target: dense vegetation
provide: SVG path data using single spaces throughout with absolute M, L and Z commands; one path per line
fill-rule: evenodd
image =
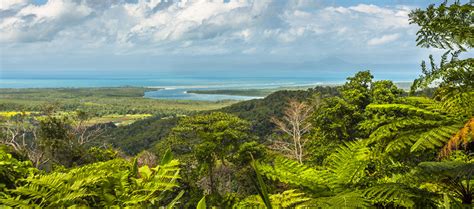
M 189 93 L 202 94 L 213 94 L 230 95 L 247 96 L 264 97 L 269 95 L 275 92 L 283 90 L 304 90 L 313 86 L 286 86 L 284 87 L 269 88 L 253 89 L 226 89 L 204 90 L 191 90 L 187 92 Z M 336 84 L 331 85 L 334 86 L 338 84 Z
M 263 97 L 268 95 L 278 90 L 273 89 L 221 89 L 216 90 L 193 90 L 187 91 L 188 93 L 199 94 L 210 94 L 229 95 L 250 96 L 259 97 Z
M 410 15 L 411 22 L 420 26 L 417 45 L 447 50 L 437 65 L 434 57 L 430 56 L 430 67 L 422 62 L 422 75 L 414 81 L 410 92 L 404 91 L 388 80 L 375 80 L 369 71 L 361 71 L 348 78 L 345 84 L 339 87 L 318 87 L 305 90 L 275 92 L 263 99 L 237 103 L 224 108 L 180 117 L 163 118 L 158 116 L 139 121 L 128 126 L 104 129 L 99 124 L 87 125 L 87 113 L 79 109 L 73 114 L 63 114 L 55 109 L 48 109 L 38 118 L 25 113 L 10 117 L 2 122 L 0 140 L 0 203 L 8 207 L 33 207 L 50 208 L 73 207 L 110 207 L 155 208 L 162 207 L 276 208 L 472 208 L 474 179 L 474 77 L 473 58 L 459 59 L 460 55 L 473 47 L 473 4 L 444 4 L 414 11 Z
M 160 100 L 145 98 L 143 96 L 146 91 L 153 91 L 158 89 L 134 87 L 118 87 L 116 88 L 67 88 L 45 89 L 0 89 L 0 110 L 5 111 L 12 111 L 25 112 L 23 111 L 38 112 L 43 111 L 44 107 L 54 103 L 57 107 L 63 111 L 72 111 L 81 110 L 98 116 L 102 116 L 114 114 L 120 115 L 133 114 L 148 114 L 159 115 L 163 117 L 180 114 L 188 114 L 197 111 L 216 109 L 234 103 L 233 101 L 210 102 L 202 101 L 186 101 Z

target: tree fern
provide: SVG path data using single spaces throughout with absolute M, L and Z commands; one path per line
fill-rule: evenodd
M 420 182 L 424 182 L 437 185 L 443 189 L 444 193 L 455 198 L 459 199 L 464 204 L 472 204 L 474 193 L 472 189 L 474 185 L 472 178 L 474 174 L 474 163 L 470 162 L 454 161 L 444 161 L 442 162 L 426 162 L 420 163 L 411 176 L 412 179 L 415 179 Z
M 403 149 L 410 148 L 410 151 L 413 152 L 422 150 L 431 149 L 444 146 L 447 142 L 449 138 L 453 136 L 459 129 L 459 125 L 455 124 L 456 125 L 437 126 L 439 127 L 432 128 L 427 131 L 417 129 L 413 129 L 406 131 L 393 133 L 393 137 L 390 139 L 385 148 L 385 152 L 392 152 L 399 151 Z
M 417 140 L 411 147 L 411 151 L 414 151 L 422 149 L 432 149 L 438 147 L 442 147 L 447 141 L 447 139 L 451 138 L 454 134 L 459 129 L 459 125 L 452 125 L 450 126 L 443 126 L 431 129 L 418 135 L 418 139 Z
M 325 171 L 315 169 L 304 165 L 297 162 L 293 160 L 287 159 L 281 156 L 276 156 L 272 163 L 274 165 L 270 165 L 265 162 L 256 162 L 255 167 L 260 173 L 270 179 L 279 181 L 285 183 L 306 188 L 315 192 L 320 192 L 326 190 L 325 181 L 322 177 L 321 173 Z
M 328 172 L 322 174 L 331 186 L 332 187 L 346 186 L 352 184 L 356 184 L 361 178 L 365 176 L 365 170 L 369 162 L 370 155 L 370 151 L 367 146 L 367 142 L 359 140 L 360 141 L 349 142 L 342 146 L 338 149 L 329 157 L 327 165 Z
M 361 193 L 360 191 L 345 191 L 347 192 L 342 192 L 337 194 L 334 196 L 326 197 L 322 197 L 311 200 L 309 203 L 310 206 L 316 208 L 332 208 L 336 209 L 343 208 L 366 208 L 370 207 L 370 202 L 366 199 L 364 197 Z
M 281 193 L 273 194 L 269 196 L 272 208 L 303 208 L 312 207 L 307 203 L 312 199 L 304 194 L 306 193 L 299 192 L 295 190 L 287 190 Z M 268 208 L 263 201 L 259 195 L 253 195 L 255 196 L 250 196 L 239 202 L 234 208 Z
M 441 113 L 436 111 L 428 110 L 424 108 L 411 105 L 407 104 L 371 104 L 367 106 L 366 110 L 374 112 L 383 113 L 402 114 L 413 116 L 417 116 L 423 118 L 436 120 L 437 119 L 443 119 L 446 117 Z
M 24 184 L 10 191 L 11 196 L 0 200 L 2 204 L 13 207 L 24 206 L 26 205 L 44 208 L 56 208 L 72 206 L 84 206 L 105 207 L 116 206 L 123 207 L 127 206 L 138 207 L 153 205 L 164 205 L 163 200 L 173 194 L 172 191 L 179 186 L 176 181 L 179 177 L 179 162 L 176 160 L 168 160 L 166 164 L 162 164 L 154 168 L 149 168 L 145 166 L 138 169 L 138 173 L 134 173 L 132 166 L 128 161 L 121 159 L 97 163 L 73 169 L 67 172 L 54 172 L 50 174 L 31 176 L 23 180 Z M 170 205 L 174 205 L 183 194 L 180 193 L 171 199 Z
M 442 103 L 430 99 L 419 97 L 408 97 L 399 101 L 406 104 L 370 105 L 367 107 L 368 113 L 372 118 L 361 124 L 361 128 L 371 132 L 369 139 L 372 143 L 377 143 L 382 145 L 387 152 L 397 151 L 403 149 L 408 148 L 413 152 L 428 149 L 435 149 L 443 147 L 462 126 L 458 118 L 462 116 L 452 114 L 444 108 Z
M 453 150 L 459 149 L 462 145 L 465 149 L 469 143 L 473 141 L 474 141 L 474 117 L 473 117 L 465 123 L 463 127 L 460 129 L 458 131 L 455 135 L 453 135 L 445 145 L 440 153 L 440 157 L 448 156 L 451 152 Z
M 473 116 L 474 112 L 474 90 L 468 91 L 467 92 L 459 89 L 460 88 L 451 88 L 445 87 L 447 88 L 442 88 L 438 89 L 437 99 L 441 100 L 442 108 L 451 113 L 456 114 L 461 114 L 467 116 Z
M 387 183 L 385 184 L 379 184 L 366 189 L 362 193 L 364 197 L 374 204 L 382 205 L 386 207 L 391 205 L 395 206 L 399 206 L 407 208 L 435 208 L 435 202 L 430 198 L 434 195 L 426 191 L 420 189 L 407 186 L 403 184 L 397 183 Z
M 46 175 L 30 176 L 24 180 L 25 184 L 12 190 L 11 193 L 16 194 L 18 198 L 13 199 L 13 197 L 6 202 L 0 201 L 5 204 L 10 203 L 13 203 L 15 199 L 19 204 L 34 204 L 40 207 L 58 207 L 76 204 L 82 204 L 86 205 L 83 200 L 89 197 L 96 196 L 95 192 L 87 188 L 95 185 L 99 185 L 111 176 L 114 168 L 118 170 L 117 168 L 124 166 L 123 162 L 115 160 L 105 163 L 98 163 L 71 170 L 69 173 L 62 173 L 56 172 Z M 104 168 L 111 168 L 109 170 Z

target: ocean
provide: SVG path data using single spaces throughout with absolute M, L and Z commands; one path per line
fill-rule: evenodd
M 11 78 L 4 78 L 0 79 L 0 88 L 70 88 L 93 87 L 121 87 L 125 86 L 146 87 L 162 88 L 162 90 L 146 92 L 145 97 L 149 98 L 181 100 L 204 100 L 208 101 L 229 100 L 246 100 L 258 98 L 258 97 L 227 95 L 190 94 L 186 91 L 195 90 L 230 89 L 256 89 L 316 85 L 326 83 L 330 83 L 343 82 L 343 80 L 338 81 L 334 81 L 306 78 L 248 78 L 243 77 L 239 78 L 220 77 L 206 78 L 178 78 L 93 78 L 89 79 L 83 78 L 79 79 L 61 78 L 47 79 L 49 78 L 33 79 Z
M 245 100 L 259 98 L 246 96 L 223 95 L 190 94 L 186 91 L 195 90 L 232 89 L 256 89 L 286 87 L 305 86 L 312 86 L 328 84 L 340 84 L 345 82 L 346 76 L 328 77 L 321 76 L 317 77 L 204 77 L 183 77 L 176 76 L 172 77 L 134 77 L 128 78 L 124 77 L 118 78 L 105 77 L 97 78 L 0 78 L 0 88 L 70 88 L 93 87 L 119 87 L 128 86 L 161 88 L 162 90 L 146 92 L 145 97 L 159 99 L 186 100 L 201 100 L 214 101 L 231 99 L 234 100 Z

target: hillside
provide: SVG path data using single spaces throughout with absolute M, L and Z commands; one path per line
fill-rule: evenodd
M 286 90 L 274 92 L 263 99 L 257 99 L 239 102 L 223 108 L 205 112 L 205 113 L 218 111 L 233 114 L 252 123 L 252 132 L 264 140 L 267 135 L 271 134 L 274 130 L 274 126 L 270 121 L 271 116 L 280 117 L 288 101 L 292 99 L 300 101 L 308 100 L 317 93 L 321 94 L 325 97 L 330 96 L 334 96 L 339 94 L 336 87 L 319 87 L 312 88 L 305 90 Z M 141 120 L 127 126 L 119 127 L 109 130 L 104 142 L 109 143 L 118 148 L 131 155 L 136 154 L 142 150 L 151 148 L 168 134 L 173 127 L 177 124 L 178 118 L 174 117 L 168 118 L 153 117 L 147 119 Z

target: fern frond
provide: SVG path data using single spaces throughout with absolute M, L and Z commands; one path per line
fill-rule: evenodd
M 446 113 L 446 111 L 443 107 L 442 103 L 440 102 L 427 97 L 405 97 L 400 100 L 401 103 L 410 105 L 425 109 L 429 111 L 432 111 L 442 113 Z
M 432 195 L 425 191 L 415 188 L 409 187 L 403 184 L 395 183 L 388 183 L 384 184 L 380 184 L 366 189 L 363 192 L 364 197 L 371 201 L 374 204 L 381 204 L 385 206 L 391 205 L 404 207 L 409 208 L 413 208 L 417 205 L 422 205 L 426 207 L 428 205 L 434 205 L 435 204 L 430 198 Z
M 432 149 L 438 147 L 442 147 L 448 140 L 450 138 L 454 135 L 459 128 L 459 125 L 452 125 L 450 126 L 443 126 L 431 129 L 419 135 L 419 136 L 416 142 L 411 146 L 411 151 L 413 152 L 414 151 L 428 149 Z
M 474 173 L 474 163 L 469 163 L 458 161 L 443 161 L 441 162 L 423 162 L 418 165 L 420 169 L 418 173 L 419 177 L 429 179 L 434 181 L 443 182 L 439 179 L 449 178 L 454 179 L 470 178 Z
M 402 150 L 411 147 L 416 141 L 419 137 L 420 133 L 416 131 L 406 131 L 408 132 L 401 133 L 397 135 L 394 139 L 389 142 L 385 148 L 385 152 L 389 153 Z
M 288 190 L 278 194 L 271 195 L 270 198 L 272 205 L 276 206 L 276 208 L 280 208 L 280 207 L 284 208 L 288 208 L 301 207 L 303 206 L 305 202 L 309 201 L 311 198 L 306 197 L 304 193 L 298 192 L 295 190 Z
M 440 153 L 440 156 L 443 157 L 447 156 L 453 151 L 451 150 L 456 150 L 460 148 L 462 146 L 467 147 L 468 143 L 474 141 L 474 117 L 473 117 L 465 123 L 463 127 L 457 131 L 457 133 L 452 136 L 448 141 L 443 148 Z
M 364 198 L 362 194 L 358 191 L 355 191 L 351 192 L 346 192 L 340 193 L 335 196 L 327 197 L 323 197 L 317 198 L 313 200 L 309 203 L 311 207 L 318 208 L 332 208 L 336 209 L 343 208 L 368 208 L 370 205 L 368 200 Z
M 311 198 L 307 197 L 304 193 L 293 190 L 286 190 L 285 192 L 270 195 L 271 206 L 275 208 L 308 208 L 307 202 L 311 200 Z M 233 207 L 236 208 L 266 208 L 264 203 L 260 196 L 254 195 L 246 198 Z
M 329 189 L 325 186 L 325 182 L 321 174 L 323 171 L 314 169 L 304 165 L 297 162 L 280 156 L 276 156 L 273 162 L 273 166 L 265 163 L 260 162 L 256 162 L 255 165 L 256 169 L 263 175 L 272 180 L 275 180 L 292 185 L 301 186 L 316 192 L 320 192 Z
M 456 88 L 439 88 L 438 98 L 442 101 L 442 108 L 449 112 L 453 114 L 461 114 L 469 116 L 473 116 L 474 112 L 474 91 L 465 92 Z
M 376 130 L 372 132 L 369 138 L 371 142 L 375 142 L 387 139 L 391 139 L 395 137 L 404 131 L 413 131 L 417 129 L 422 129 L 417 131 L 422 131 L 430 128 L 434 128 L 446 125 L 452 124 L 452 122 L 450 121 L 427 120 L 415 118 L 414 119 L 410 118 L 400 118 L 394 120 L 387 124 L 380 126 Z
M 452 198 L 456 198 L 462 201 L 463 204 L 470 204 L 474 193 L 472 189 L 473 184 L 472 179 L 473 174 L 474 176 L 474 163 L 470 162 L 456 161 L 443 161 L 439 162 L 423 162 L 419 164 L 410 177 L 418 182 L 422 182 L 436 185 L 444 194 Z
M 155 205 L 164 204 L 162 201 L 170 192 L 179 186 L 176 181 L 179 179 L 179 162 L 176 160 L 171 160 L 164 164 L 151 169 L 147 167 L 140 168 L 142 176 L 136 176 L 130 163 L 123 159 L 114 160 L 92 164 L 69 170 L 65 173 L 55 172 L 44 175 L 31 176 L 24 180 L 24 185 L 11 190 L 11 194 L 16 195 L 0 201 L 0 203 L 14 207 L 18 205 L 23 205 L 36 204 L 40 207 L 59 208 L 71 206 L 76 206 L 80 207 L 93 205 L 99 207 L 112 206 L 125 207 L 123 206 L 139 207 L 145 205 Z M 171 201 L 175 204 L 179 195 Z
M 369 162 L 370 158 L 370 150 L 367 146 L 367 141 L 360 140 L 346 143 L 335 151 L 335 153 L 329 156 L 327 166 L 329 171 L 330 171 L 329 175 L 325 175 L 329 184 L 333 187 L 343 186 L 356 183 L 365 176 L 365 170 Z
M 412 105 L 404 104 L 371 104 L 366 107 L 367 111 L 385 114 L 398 114 L 406 115 L 415 116 L 428 119 L 437 120 L 446 118 L 446 116 L 441 113 L 433 111 L 430 111 L 426 109 L 417 107 Z

